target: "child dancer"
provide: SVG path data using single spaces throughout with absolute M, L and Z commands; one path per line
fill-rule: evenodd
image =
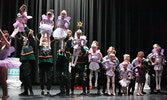
M 149 58 L 151 62 L 154 67 L 154 68 L 156 75 L 156 88 L 157 92 L 160 92 L 161 88 L 161 79 L 163 70 L 163 66 L 165 62 L 165 58 L 161 53 L 161 48 L 159 45 L 156 49 L 156 51 L 157 53 L 153 55 Z M 153 62 L 152 58 L 155 57 L 155 61 Z
M 61 11 L 60 15 L 57 20 L 57 24 L 56 22 L 57 27 L 55 31 L 53 33 L 53 37 L 58 40 L 60 41 L 60 47 L 62 52 L 64 52 L 65 46 L 64 38 L 65 39 L 67 35 L 67 30 L 70 24 L 70 22 L 69 22 L 71 18 L 69 17 L 67 17 L 67 13 L 66 10 L 62 10 L 64 11 Z
M 98 42 L 97 41 L 93 41 L 93 43 L 92 43 L 90 51 L 88 57 L 90 63 L 89 66 L 90 71 L 89 78 L 89 86 L 92 87 L 92 79 L 93 71 L 95 71 L 95 87 L 97 87 L 98 75 L 98 69 L 100 68 L 99 65 L 99 64 L 101 60 L 102 56 L 100 52 L 100 50 L 98 50 Z
M 143 51 L 139 51 L 136 58 L 132 61 L 133 68 L 139 65 L 142 60 L 146 59 L 144 58 L 144 52 Z M 136 77 L 135 77 L 135 73 L 133 72 L 132 76 L 131 76 L 131 81 L 129 85 L 129 88 L 128 88 L 128 94 L 130 95 L 131 94 L 133 95 L 134 94 L 134 90 L 135 90 Z M 143 94 L 146 94 L 144 91 L 142 91 Z M 131 93 L 130 91 L 132 89 Z M 143 86 L 143 87 L 145 87 Z M 143 84 L 144 85 L 144 84 Z
M 108 95 L 111 95 L 110 88 L 110 78 L 112 78 L 112 84 L 113 96 L 115 96 L 115 72 L 114 74 L 116 63 L 115 65 L 114 59 L 115 61 L 115 54 L 112 54 L 112 52 L 109 56 L 109 60 L 104 61 L 103 64 L 105 67 L 107 71 L 106 70 L 107 80 L 107 89 Z
M 41 35 L 40 41 L 40 45 L 39 43 L 40 47 L 42 45 L 42 41 L 45 34 L 47 34 L 48 43 L 49 49 L 51 49 L 50 42 L 50 38 L 52 31 L 53 33 L 54 21 L 53 20 L 54 16 L 53 12 L 54 12 L 51 8 L 47 13 L 46 15 L 42 15 L 42 21 L 40 23 L 40 28 L 39 26 Z
M 123 93 L 122 95 L 124 96 L 127 95 L 127 88 L 130 82 L 131 77 L 131 73 L 132 71 L 128 69 L 127 68 L 129 64 L 128 62 L 124 61 L 122 64 L 123 67 L 120 72 L 120 79 L 122 79 L 118 82 L 121 84 Z
M 137 96 L 143 96 L 142 92 L 144 84 L 143 86 L 144 82 L 145 84 L 146 77 L 145 79 L 146 72 L 146 68 L 145 68 L 147 64 L 148 63 L 144 60 L 142 60 L 139 64 L 139 65 L 134 68 L 133 67 L 133 71 L 137 74 L 135 75 L 136 79 L 137 84 L 138 82 L 137 87 Z
M 8 31 L 4 31 L 4 34 L 0 29 L 0 40 L 1 44 L 0 47 L 1 45 L 0 53 L 1 57 L 0 55 L 0 66 L 6 67 L 6 68 L 10 67 L 14 67 L 15 68 L 20 66 L 21 64 L 21 62 L 17 62 L 12 60 L 7 59 L 8 56 L 11 56 L 9 55 L 15 51 L 15 48 L 10 46 L 11 39 L 10 41 L 7 40 L 9 36 Z
M 74 49 L 73 52 L 72 60 L 72 64 L 71 64 L 73 68 L 76 64 L 78 59 L 79 52 L 80 54 L 81 47 L 85 46 L 87 42 L 86 38 L 87 37 L 83 35 L 82 37 L 82 32 L 79 28 L 76 33 L 75 31 L 75 37 L 72 41 L 72 45 Z
M 130 62 L 130 55 L 129 54 L 125 54 L 123 55 L 124 61 L 125 62 L 129 63 L 128 64 L 127 69 L 132 71 L 133 66 L 132 65 Z M 118 70 L 119 72 L 120 73 L 123 68 L 123 64 L 122 62 L 119 66 Z M 119 83 L 118 87 L 121 94 L 121 85 Z M 130 93 L 130 89 L 127 90 L 129 90 L 128 93 L 129 94 Z M 132 78 L 132 77 L 131 76 L 131 78 Z M 131 81 L 131 80 L 130 79 L 130 81 Z
M 1 54 L 0 59 L 0 81 L 2 86 L 3 94 L 2 100 L 5 100 L 9 97 L 7 88 L 7 84 L 6 80 L 7 72 L 8 67 L 15 67 L 15 68 L 20 66 L 21 64 L 20 62 L 12 61 L 13 60 L 8 60 L 7 58 L 10 54 L 11 53 L 15 51 L 13 50 L 12 49 L 10 45 L 10 41 L 9 43 L 8 40 L 7 40 L 9 36 L 8 32 L 6 31 L 4 31 L 4 34 L 0 29 L 0 56 Z
M 20 7 L 19 12 L 17 15 L 16 21 L 13 25 L 15 29 L 14 30 L 12 34 L 11 35 L 12 38 L 14 38 L 17 33 L 20 32 L 24 32 L 24 25 L 22 24 L 23 22 L 26 23 L 28 19 L 31 19 L 33 17 L 31 16 L 27 16 L 27 11 L 26 13 L 27 8 L 28 7 L 24 4 Z

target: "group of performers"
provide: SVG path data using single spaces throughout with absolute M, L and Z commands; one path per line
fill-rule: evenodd
M 155 87 L 158 93 L 161 89 L 161 81 L 163 66 L 165 63 L 165 58 L 163 54 L 163 50 L 157 43 L 153 47 L 152 54 L 151 52 L 145 60 L 144 56 L 144 52 L 139 51 L 136 58 L 130 64 L 130 55 L 126 54 L 123 56 L 124 60 L 121 64 L 116 56 L 116 52 L 115 48 L 111 46 L 107 51 L 107 55 L 103 57 L 103 56 L 99 49 L 99 44 L 97 41 L 93 41 L 91 45 L 90 49 L 86 46 L 87 40 L 81 29 L 78 29 L 75 33 L 73 39 L 72 35 L 72 31 L 68 29 L 70 25 L 70 20 L 71 18 L 67 16 L 67 11 L 63 10 L 58 17 L 55 30 L 54 30 L 54 14 L 52 9 L 42 16 L 42 20 L 39 27 L 40 31 L 38 34 L 34 35 L 33 30 L 29 29 L 26 24 L 28 20 L 32 18 L 31 16 L 27 16 L 27 12 L 26 11 L 27 7 L 23 4 L 20 8 L 17 17 L 16 21 L 13 25 L 14 29 L 13 33 L 9 37 L 9 33 L 6 31 L 1 31 L 0 52 L 0 81 L 2 85 L 3 95 L 2 100 L 5 100 L 9 96 L 7 91 L 6 76 L 8 67 L 20 67 L 20 78 L 23 84 L 24 88 L 24 92 L 18 95 L 34 95 L 33 91 L 32 86 L 31 74 L 34 69 L 35 56 L 32 48 L 37 47 L 39 51 L 39 63 L 39 74 L 41 91 L 41 95 L 46 95 L 51 96 L 50 91 L 52 83 L 53 69 L 53 54 L 54 50 L 57 50 L 56 57 L 56 75 L 59 82 L 60 88 L 60 92 L 56 95 L 65 95 L 74 94 L 74 88 L 76 81 L 76 77 L 78 74 L 78 82 L 82 87 L 83 91 L 81 95 L 89 94 L 92 87 L 97 87 L 97 94 L 104 94 L 107 87 L 107 95 L 111 95 L 116 96 L 116 89 L 118 86 L 118 94 L 127 95 L 133 94 L 135 89 L 135 83 L 137 83 L 137 93 L 136 95 L 140 96 L 144 93 L 143 89 L 146 79 L 145 74 L 149 73 L 151 80 L 150 85 L 151 89 L 151 93 L 154 93 Z M 20 57 L 20 62 L 11 61 L 7 59 L 7 55 L 8 57 L 11 52 L 14 52 L 14 48 L 10 46 L 10 42 L 12 38 L 18 38 L 22 47 Z M 55 42 L 59 44 L 57 49 L 52 48 Z M 69 73 L 69 64 L 71 64 L 71 73 Z M 110 89 L 110 82 L 112 85 L 112 95 Z M 45 89 L 45 75 L 46 77 L 46 88 L 46 92 Z M 95 81 L 91 81 L 93 76 L 94 76 Z M 103 88 L 101 93 L 101 87 Z M 71 88 L 71 93 L 69 92 Z

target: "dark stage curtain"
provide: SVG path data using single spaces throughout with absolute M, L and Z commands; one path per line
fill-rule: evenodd
M 46 13 L 50 9 L 54 9 L 55 17 L 55 23 L 57 18 L 57 17 L 63 9 L 67 10 L 67 14 L 72 18 L 70 28 L 74 34 L 77 29 L 77 22 L 82 20 L 83 24 L 82 29 L 88 40 L 88 46 L 89 48 L 93 40 L 97 40 L 100 44 L 100 48 L 103 55 L 106 55 L 108 47 L 112 46 L 116 47 L 117 54 L 115 55 L 122 61 L 123 58 L 122 55 L 128 52 L 131 56 L 131 60 L 135 58 L 137 54 L 137 52 L 141 50 L 145 52 L 145 57 L 150 53 L 152 49 L 152 44 L 156 43 L 160 44 L 166 51 L 167 45 L 167 41 L 166 36 L 167 30 L 166 25 L 167 27 L 167 17 L 166 12 L 167 14 L 166 6 L 164 2 L 156 1 L 151 2 L 146 0 L 87 0 L 0 0 L 0 28 L 9 30 L 10 33 L 14 30 L 12 25 L 15 21 L 16 15 L 20 6 L 24 3 L 28 6 L 28 14 L 33 16 L 33 19 L 28 21 L 28 26 L 34 30 L 35 34 L 39 31 L 38 27 L 41 20 L 41 15 Z M 20 54 L 16 53 L 16 57 Z M 13 45 L 17 45 L 14 42 Z

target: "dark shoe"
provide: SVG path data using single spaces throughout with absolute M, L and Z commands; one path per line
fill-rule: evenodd
M 56 95 L 62 96 L 66 94 L 64 92 L 60 92 L 57 94 Z
M 30 95 L 33 96 L 34 95 L 33 91 L 30 91 Z
M 101 95 L 100 91 L 97 91 L 97 95 Z
M 122 93 L 120 92 L 118 92 L 118 95 L 122 95 Z
M 161 94 L 160 90 L 157 90 L 158 95 L 160 92 Z
M 50 92 L 47 92 L 47 96 L 51 96 Z
M 44 91 L 41 91 L 41 95 L 44 95 Z
M 83 92 L 79 95 L 86 95 L 86 92 Z
M 155 94 L 155 92 L 153 91 L 151 91 L 150 94 Z
M 69 92 L 64 93 L 68 96 L 69 96 Z
M 86 94 L 89 95 L 90 95 L 90 91 L 88 90 Z
M 74 92 L 71 92 L 71 95 L 74 95 Z
M 107 93 L 103 92 L 102 91 L 102 95 L 105 95 Z
M 142 91 L 142 94 L 146 94 L 146 92 Z
M 28 92 L 24 92 L 20 94 L 18 95 L 20 96 L 28 96 Z

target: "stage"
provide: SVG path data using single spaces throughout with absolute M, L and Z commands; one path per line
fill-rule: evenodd
M 117 95 L 115 96 L 99 95 L 95 94 L 98 92 L 96 91 L 98 90 L 94 89 L 91 90 L 89 95 L 81 95 L 79 94 L 83 91 L 79 90 L 75 90 L 74 94 L 76 95 L 72 95 L 66 96 L 67 95 L 61 96 L 55 95 L 60 92 L 59 91 L 58 87 L 56 87 L 54 86 L 51 91 L 51 95 L 53 96 L 41 96 L 40 94 L 41 92 L 39 87 L 37 86 L 33 86 L 34 96 L 19 96 L 17 95 L 23 91 L 23 89 L 9 89 L 8 88 L 9 92 L 10 97 L 6 100 L 60 100 L 58 99 L 65 100 L 75 100 L 73 99 L 78 100 L 96 100 L 94 99 L 99 100 L 166 100 L 167 96 L 167 92 L 163 90 L 161 94 L 149 94 L 149 90 L 144 90 L 148 93 L 143 96 L 129 95 L 131 96 L 121 96 Z M 0 98 L 2 95 L 2 91 L 0 87 Z

